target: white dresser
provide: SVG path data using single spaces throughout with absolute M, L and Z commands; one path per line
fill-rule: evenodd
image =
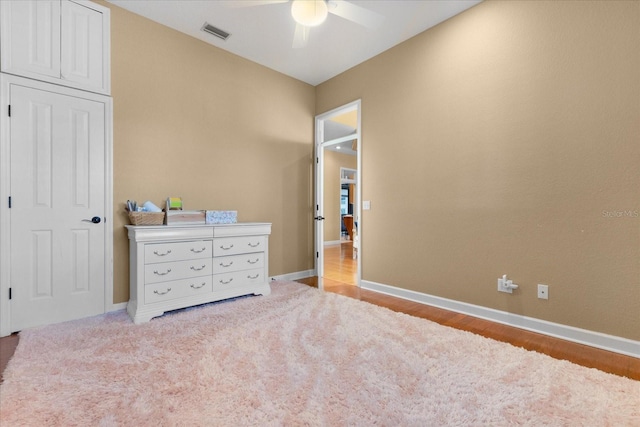
M 168 311 L 219 300 L 250 294 L 269 295 L 271 290 L 268 281 L 268 240 L 271 229 L 271 223 L 239 223 L 235 224 L 166 226 L 126 226 L 130 243 L 130 298 L 127 308 L 128 313 L 136 324 L 143 323 Z

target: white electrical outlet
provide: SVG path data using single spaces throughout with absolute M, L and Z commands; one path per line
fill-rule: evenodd
M 538 294 L 538 298 L 548 300 L 549 296 L 549 292 L 548 285 L 540 284 L 539 283 L 537 288 Z
M 498 278 L 497 283 L 497 289 L 499 292 L 503 292 L 512 294 L 514 289 L 518 289 L 518 285 L 512 282 L 514 281 L 507 279 L 507 275 L 505 274 L 502 278 Z

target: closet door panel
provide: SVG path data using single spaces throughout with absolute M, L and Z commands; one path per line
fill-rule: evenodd
M 59 78 L 61 67 L 60 20 L 60 0 L 51 1 L 43 0 L 41 1 L 0 1 L 0 12 L 2 16 L 2 71 L 34 78 L 41 76 Z
M 103 90 L 105 86 L 104 63 L 104 53 L 103 36 L 104 32 L 103 19 L 103 13 L 97 10 L 74 2 L 64 1 L 62 5 L 62 14 L 61 53 L 62 57 L 61 66 L 61 76 L 63 80 L 77 84 L 87 88 L 99 91 Z

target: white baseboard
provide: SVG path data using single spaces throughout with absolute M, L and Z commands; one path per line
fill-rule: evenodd
M 340 240 L 337 240 L 333 241 L 326 241 L 324 242 L 324 246 L 336 246 L 341 244 L 343 242 Z
M 424 304 L 503 324 L 573 342 L 614 352 L 637 358 L 640 358 L 640 341 L 633 340 L 574 327 L 493 309 L 404 289 L 369 281 L 361 280 L 361 288 Z
M 116 303 L 112 304 L 108 312 L 112 312 L 126 309 L 128 302 L 124 302 L 122 303 Z
M 270 279 L 271 281 L 278 280 L 286 280 L 293 281 L 304 278 L 315 276 L 316 274 L 315 270 L 310 270 L 295 272 L 277 276 L 271 276 Z

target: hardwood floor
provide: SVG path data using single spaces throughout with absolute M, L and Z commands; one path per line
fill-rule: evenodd
M 19 338 L 19 334 L 15 333 L 6 337 L 0 338 L 0 384 L 3 380 L 3 374 L 7 364 L 10 359 L 13 355 L 18 344 Z
M 554 358 L 567 360 L 577 364 L 640 381 L 640 359 L 622 355 L 570 342 L 476 318 L 362 289 L 356 286 L 356 262 L 353 260 L 351 242 L 325 248 L 325 270 L 324 283 L 325 291 L 336 293 L 418 317 L 427 319 L 448 326 L 472 332 L 490 338 L 549 355 Z M 14 334 L 0 339 L 0 373 L 3 373 L 7 363 L 12 356 L 19 341 L 19 334 Z M 317 277 L 311 277 L 297 281 L 312 286 L 317 286 Z
M 325 269 L 323 277 L 332 281 L 355 286 L 357 281 L 357 263 L 353 256 L 353 247 L 351 241 L 347 240 L 338 245 L 326 246 L 324 253 L 324 263 Z

